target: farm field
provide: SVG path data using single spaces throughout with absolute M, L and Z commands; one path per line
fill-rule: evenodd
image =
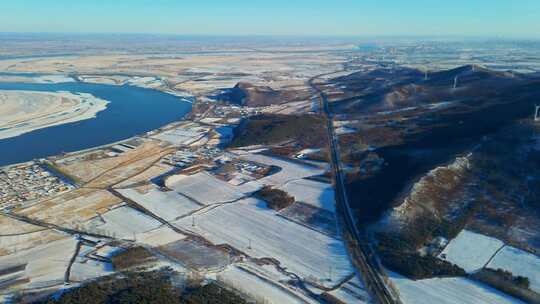
M 315 181 L 300 179 L 288 183 L 280 189 L 285 191 L 294 197 L 296 201 L 302 202 L 331 212 L 335 212 L 335 199 L 334 192 L 332 185 Z
M 234 201 L 246 196 L 236 188 L 228 183 L 220 180 L 206 172 L 200 172 L 192 175 L 174 175 L 167 179 L 166 186 L 174 191 L 186 196 L 196 201 L 202 205 L 209 205 Z
M 52 242 L 42 245 L 4 257 L 0 257 L 0 263 L 3 269 L 23 265 L 22 270 L 10 273 L 6 275 L 0 276 L 0 280 L 10 286 L 9 282 L 22 281 L 27 288 L 40 288 L 56 286 L 64 283 L 64 275 L 69 262 L 76 248 L 76 241 L 72 238 L 65 238 L 65 239 Z
M 62 226 L 72 227 L 76 227 L 100 214 L 104 213 L 122 202 L 119 198 L 104 190 L 99 190 L 80 188 L 69 192 L 40 202 L 22 210 L 17 210 L 17 213 L 35 219 Z
M 437 278 L 414 281 L 395 273 L 388 272 L 389 276 L 399 290 L 400 297 L 404 304 L 431 304 L 435 303 L 446 304 L 453 304 L 457 303 L 464 304 L 524 304 L 523 302 L 483 284 L 464 278 Z
M 141 233 L 137 235 L 137 242 L 141 243 L 146 245 L 155 247 L 165 245 L 185 238 L 186 236 L 182 234 L 176 232 L 167 226 L 160 226 L 160 227 Z
M 313 176 L 319 175 L 324 173 L 324 169 L 312 165 L 304 164 L 297 162 L 259 154 L 249 154 L 243 155 L 240 158 L 250 161 L 267 165 L 280 167 L 282 169 L 276 173 L 257 181 L 262 184 L 267 185 L 283 185 L 291 181 Z
M 276 215 L 274 211 L 267 208 L 263 202 L 255 199 L 247 198 L 234 203 L 223 205 L 195 215 L 196 226 L 192 226 L 191 218 L 178 221 L 174 223 L 178 227 L 191 231 L 204 237 L 215 244 L 228 244 L 241 251 L 255 258 L 272 258 L 278 260 L 281 266 L 307 280 L 326 286 L 333 286 L 354 272 L 342 242 Z
M 162 175 L 174 170 L 174 167 L 163 163 L 156 163 L 142 172 L 123 181 L 113 186 L 117 189 L 130 188 L 138 186 L 142 184 L 150 184 L 151 180 Z
M 165 131 L 152 137 L 159 140 L 164 141 L 177 146 L 188 145 L 192 144 L 206 135 L 209 129 L 203 127 L 193 128 L 189 128 L 185 127 L 181 127 L 170 130 Z
M 168 221 L 174 220 L 186 215 L 202 207 L 186 197 L 181 195 L 174 191 L 162 191 L 153 185 L 148 189 L 141 189 L 142 194 L 138 188 L 132 189 L 118 189 L 117 191 L 126 197 L 132 200 L 146 209 L 160 217 Z
M 504 244 L 503 242 L 497 239 L 473 232 L 466 230 L 462 230 L 457 237 L 450 241 L 450 242 L 439 256 L 450 262 L 459 266 L 469 273 L 476 271 L 484 267 L 488 263 L 491 258 Z
M 150 217 L 134 209 L 127 206 L 123 206 L 114 209 L 87 223 L 87 229 L 100 231 L 104 234 L 113 236 L 124 239 L 132 239 L 141 233 L 147 232 L 160 226 L 161 223 Z
M 515 276 L 520 276 L 527 277 L 530 282 L 530 289 L 540 294 L 540 258 L 537 256 L 514 247 L 506 246 L 501 249 L 489 263 L 486 267 L 494 269 L 502 269 L 510 272 Z
M 303 296 L 290 291 L 278 283 L 271 283 L 263 279 L 240 268 L 234 266 L 216 276 L 218 280 L 238 289 L 249 296 L 265 303 L 279 304 L 284 303 L 297 304 L 316 303 Z
M 22 222 L 0 214 L 0 227 L 2 227 L 2 232 L 0 232 L 0 257 L 2 256 L 11 254 L 38 246 L 44 244 L 65 238 L 65 235 L 54 231 Z
M 70 274 L 70 280 L 74 281 L 79 282 L 104 276 L 109 275 L 114 273 L 112 266 L 110 263 L 93 260 L 82 257 L 79 255 L 72 266 Z

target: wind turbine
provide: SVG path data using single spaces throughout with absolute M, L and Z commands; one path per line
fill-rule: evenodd
M 454 80 L 453 89 L 456 89 L 458 84 L 458 76 L 455 76 Z
M 540 106 L 536 105 L 535 108 L 535 116 L 534 121 L 540 121 Z

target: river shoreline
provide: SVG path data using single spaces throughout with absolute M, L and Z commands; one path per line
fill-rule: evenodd
M 97 113 L 94 118 L 52 126 L 32 131 L 15 137 L 0 139 L 0 166 L 10 165 L 27 162 L 36 159 L 44 158 L 68 152 L 74 152 L 106 145 L 131 138 L 181 120 L 191 111 L 191 100 L 157 90 L 126 85 L 120 86 L 101 84 L 92 84 L 77 82 L 44 84 L 40 83 L 10 83 L 0 82 L 0 90 L 20 90 L 38 92 L 55 92 L 62 91 L 88 94 L 110 102 L 106 109 Z

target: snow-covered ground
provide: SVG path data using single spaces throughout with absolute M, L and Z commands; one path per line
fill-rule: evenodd
M 80 257 L 78 257 L 72 266 L 70 274 L 70 281 L 82 281 L 108 275 L 113 274 L 113 268 L 110 263 L 93 260 Z
M 302 163 L 259 154 L 245 154 L 240 156 L 240 158 L 246 160 L 270 166 L 276 166 L 282 169 L 279 172 L 255 181 L 249 182 L 244 184 L 239 187 L 244 192 L 248 192 L 255 191 L 265 185 L 280 187 L 288 183 L 299 179 L 319 175 L 324 173 L 324 169 L 313 165 L 303 164 Z
M 335 212 L 335 200 L 334 191 L 332 185 L 310 180 L 303 179 L 299 180 L 293 181 L 280 188 L 296 198 L 294 200 L 301 202 L 323 209 L 333 212 Z
M 246 196 L 235 187 L 224 181 L 218 179 L 212 175 L 204 171 L 191 175 L 175 175 L 167 179 L 166 184 L 167 187 L 188 197 L 202 204 L 207 205 L 234 201 Z
M 348 281 L 339 288 L 333 291 L 329 292 L 330 294 L 338 299 L 344 303 L 372 303 L 371 298 L 366 289 L 364 285 L 357 276 L 355 276 Z
M 191 212 L 200 208 L 201 206 L 174 191 L 162 191 L 154 187 L 145 193 L 140 193 L 139 191 L 132 189 L 118 189 L 117 191 L 121 193 L 124 196 L 134 201 L 156 215 L 168 221 L 174 220 Z
M 51 83 L 61 83 L 74 82 L 75 80 L 71 77 L 65 75 L 57 74 L 47 74 L 36 76 L 36 75 L 20 73 L 21 74 L 16 73 L 12 74 L 4 74 L 0 75 L 0 82 L 6 82 L 29 83 L 44 83 L 42 84 Z
M 109 102 L 95 97 L 93 95 L 84 93 L 55 92 L 13 91 L 0 91 L 0 139 L 10 138 L 42 128 L 74 122 L 94 118 L 96 114 L 106 109 Z
M 540 259 L 538 256 L 510 246 L 506 246 L 497 253 L 487 266 L 488 268 L 497 269 L 501 269 L 509 271 L 514 275 L 524 276 L 528 278 L 530 282 L 530 289 L 540 294 Z
M 66 236 L 53 230 L 40 230 L 30 233 L 15 234 L 9 235 L 4 235 L 0 237 L 0 256 L 9 254 L 28 249 L 60 239 L 64 238 Z
M 40 83 L 63 83 L 74 82 L 75 80 L 71 77 L 65 75 L 55 74 L 51 74 L 49 75 L 44 75 L 34 78 L 35 82 Z
M 399 290 L 400 298 L 404 304 L 467 304 L 522 304 L 523 302 L 481 283 L 464 278 L 437 278 L 414 281 L 392 272 L 387 272 L 390 278 Z
M 163 83 L 159 78 L 155 77 L 143 77 L 135 76 L 130 78 L 129 78 L 126 83 L 130 85 L 146 88 L 154 89 L 163 85 Z
M 137 242 L 140 243 L 146 244 L 146 245 L 155 247 L 164 245 L 180 240 L 185 239 L 186 236 L 182 234 L 176 232 L 167 226 L 163 226 L 137 235 Z
M 80 75 L 79 78 L 82 81 L 88 83 L 92 83 L 114 85 L 130 85 L 139 87 L 144 88 L 155 89 L 161 87 L 163 84 L 162 80 L 156 77 L 149 76 L 145 77 L 139 76 L 108 75 L 109 76 L 93 75 Z
M 476 271 L 484 267 L 488 263 L 490 259 L 504 244 L 503 242 L 497 239 L 477 233 L 466 230 L 462 230 L 457 237 L 450 241 L 450 242 L 439 256 L 439 257 L 459 266 L 469 273 Z
M 88 223 L 89 228 L 107 234 L 120 238 L 131 239 L 138 234 L 146 232 L 158 227 L 162 224 L 154 219 L 134 209 L 127 206 L 121 206 L 123 207 L 116 208 L 104 214 L 102 214 L 100 218 L 95 218 Z
M 39 288 L 59 285 L 64 283 L 64 275 L 70 260 L 75 251 L 77 241 L 72 238 L 64 238 L 66 239 L 56 241 L 27 250 L 18 252 L 14 254 L 0 258 L 0 270 L 18 265 L 22 265 L 26 264 L 26 268 L 22 272 L 5 276 L 0 276 L 0 282 L 10 278 L 7 277 L 22 279 L 28 278 L 29 280 L 25 287 L 34 288 Z
M 203 128 L 197 128 L 193 129 L 183 128 L 174 128 L 176 129 L 169 130 L 153 136 L 153 138 L 168 142 L 174 145 L 189 145 L 197 141 L 202 137 L 205 136 L 209 129 Z
M 284 304 L 296 304 L 313 303 L 307 297 L 294 293 L 282 285 L 278 283 L 273 284 L 257 276 L 243 270 L 237 267 L 231 267 L 231 268 L 221 273 L 217 276 L 218 280 L 226 284 L 231 286 L 245 294 L 257 300 L 261 303 Z
M 341 135 L 353 133 L 357 132 L 357 129 L 349 127 L 343 126 L 345 127 L 340 127 L 335 130 L 335 131 L 337 135 Z
M 127 76 L 101 76 L 83 75 L 79 75 L 78 77 L 82 82 L 89 83 L 101 84 L 114 85 L 125 85 L 126 81 L 130 78 Z
M 201 211 L 195 215 L 196 227 L 192 227 L 192 218 L 185 218 L 173 223 L 177 226 L 201 235 L 216 244 L 228 244 L 256 258 L 273 258 L 279 261 L 282 266 L 303 278 L 317 282 L 326 286 L 333 286 L 350 274 L 354 271 L 349 261 L 343 242 L 276 215 L 275 211 L 267 208 L 265 203 L 256 199 L 248 198 L 235 203 L 227 204 L 208 210 Z

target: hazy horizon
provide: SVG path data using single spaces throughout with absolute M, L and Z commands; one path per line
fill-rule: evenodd
M 30 0 L 26 1 L 3 1 L 0 5 L 0 32 L 7 33 L 136 34 L 197 36 L 280 36 L 379 37 L 446 37 L 451 36 L 520 39 L 540 39 L 540 2 L 528 0 L 517 3 L 501 0 L 483 0 L 473 1 L 457 0 L 447 3 L 434 3 L 423 0 L 402 1 L 390 0 L 385 2 L 344 0 L 337 2 L 321 1 L 291 1 L 279 0 L 268 3 L 254 3 L 240 0 L 222 1 L 209 0 L 190 3 L 169 0 L 101 1 L 69 1 L 65 0 L 47 1 Z

